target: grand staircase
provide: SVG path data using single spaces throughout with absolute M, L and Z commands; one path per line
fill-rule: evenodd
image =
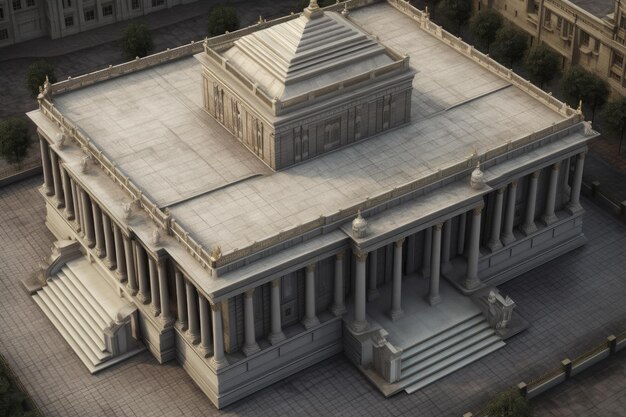
M 32 297 L 92 374 L 123 360 L 145 349 L 132 338 L 130 320 L 134 307 L 119 297 L 115 290 L 107 284 L 105 276 L 83 256 L 64 264 L 54 275 L 47 277 L 47 284 L 34 294 Z
M 410 394 L 503 347 L 505 343 L 496 335 L 494 330 L 489 325 L 483 315 L 479 313 L 472 317 L 415 345 L 403 350 L 401 357 L 401 368 L 400 379 L 394 385 Z

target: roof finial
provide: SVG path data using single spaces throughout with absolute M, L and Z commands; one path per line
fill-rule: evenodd
M 308 7 L 310 9 L 315 9 L 319 8 L 317 0 L 310 0 L 310 3 Z
M 323 11 L 319 6 L 317 0 L 310 0 L 309 7 L 305 8 L 303 13 L 306 18 L 313 19 L 322 16 L 324 12 Z

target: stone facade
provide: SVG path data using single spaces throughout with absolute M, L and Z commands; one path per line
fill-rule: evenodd
M 609 84 L 614 92 L 622 95 L 626 93 L 625 65 L 624 58 L 626 51 L 626 6 L 618 2 L 606 0 L 591 2 L 558 0 L 473 0 L 475 10 L 491 6 L 530 35 L 534 42 L 543 42 L 561 55 L 563 70 L 572 65 L 579 65 L 605 79 Z
M 394 93 L 381 89 L 383 113 L 373 112 L 366 122 L 390 131 L 278 172 L 265 170 L 251 177 L 228 178 L 226 183 L 183 196 L 158 194 L 175 188 L 187 175 L 204 179 L 206 163 L 216 167 L 233 154 L 244 164 L 255 164 L 259 155 L 247 160 L 251 149 L 242 147 L 240 138 L 219 137 L 212 160 L 199 163 L 180 136 L 165 148 L 161 130 L 198 138 L 199 149 L 226 127 L 238 131 L 229 97 L 215 99 L 211 92 L 222 92 L 206 78 L 206 67 L 173 51 L 149 64 L 133 62 L 115 74 L 130 108 L 120 101 L 105 109 L 95 95 L 110 83 L 81 84 L 96 77 L 92 74 L 48 86 L 39 99 L 39 109 L 28 115 L 38 125 L 44 177 L 41 193 L 47 208 L 46 224 L 59 240 L 75 240 L 84 256 L 105 272 L 99 278 L 138 309 L 133 333 L 161 363 L 176 359 L 218 408 L 342 351 L 386 395 L 423 386 L 415 367 L 427 364 L 405 356 L 436 333 L 477 325 L 480 330 L 464 345 L 453 345 L 459 366 L 505 345 L 483 323 L 467 295 L 508 280 L 584 243 L 580 194 L 586 142 L 598 134 L 585 128 L 581 114 L 552 98 L 443 31 L 405 1 L 373 5 L 368 1 L 349 1 L 351 24 L 361 24 L 385 38 L 377 24 L 397 21 L 396 33 L 408 33 L 410 45 L 436 50 L 433 62 L 455 62 L 466 76 L 494 82 L 481 92 L 455 90 L 456 106 L 440 105 L 447 98 L 421 85 L 420 70 L 429 88 L 438 80 L 443 90 L 448 86 L 426 62 L 411 63 L 418 75 L 413 81 L 411 120 L 403 127 L 384 126 L 384 98 Z M 125 147 L 145 144 L 165 162 L 183 153 L 184 169 L 168 172 L 169 183 L 159 182 L 144 164 L 139 175 L 125 160 Z M 122 144 L 103 150 L 109 143 L 93 124 L 103 121 L 109 128 L 108 111 L 112 111 L 118 124 L 132 130 L 138 121 L 123 118 L 139 102 L 151 119 Z M 369 194 L 375 185 L 358 189 L 348 198 L 324 186 L 350 179 L 353 173 L 322 181 L 325 176 L 365 166 L 367 179 L 388 174 L 380 192 Z M 314 200 L 324 201 L 330 194 L 333 204 L 310 217 L 298 217 L 290 224 L 263 222 L 264 216 L 287 217 L 280 209 L 304 214 L 303 200 L 294 190 L 293 181 Z M 471 135 L 495 142 L 461 158 L 455 151 Z M 77 128 L 73 106 L 89 116 L 91 102 L 99 103 L 93 117 Z M 445 165 L 409 176 L 409 167 L 435 162 L 439 157 Z M 261 25 L 215 39 L 227 43 L 265 27 Z M 191 90 L 196 103 L 183 94 L 192 72 L 199 77 Z M 169 108 L 163 109 L 158 84 L 167 84 Z M 395 108 L 397 120 L 406 121 L 406 104 Z M 246 112 L 270 112 L 271 108 L 247 104 Z M 491 122 L 508 109 L 515 110 L 507 121 Z M 267 199 L 276 206 L 258 210 L 254 203 Z M 145 151 L 132 148 L 128 153 L 135 162 Z M 175 112 L 168 127 L 168 115 L 154 116 L 156 111 Z M 520 133 L 493 131 L 505 124 Z M 438 314 L 458 317 L 436 324 Z M 294 192 L 293 199 L 279 204 L 286 191 Z M 432 328 L 428 332 L 410 330 L 425 323 Z M 383 145 L 407 146 L 397 153 Z M 208 227 L 198 214 L 210 212 Z M 192 115 L 202 121 L 194 131 Z M 206 197 L 219 198 L 216 204 L 206 203 Z M 443 132 L 432 144 L 427 137 Z M 504 102 L 496 113 L 483 114 Z M 239 167 L 221 165 L 223 172 Z M 325 11 L 342 10 L 343 3 Z M 215 241 L 206 241 L 204 228 Z

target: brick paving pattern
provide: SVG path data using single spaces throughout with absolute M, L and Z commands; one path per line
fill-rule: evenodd
M 531 324 L 529 329 L 508 341 L 508 346 L 412 395 L 401 393 L 387 400 L 340 354 L 271 386 L 221 411 L 217 410 L 175 362 L 161 366 L 147 352 L 93 376 L 86 369 L 21 286 L 20 279 L 33 273 L 39 260 L 48 254 L 53 238 L 44 225 L 44 206 L 38 191 L 41 177 L 0 189 L 0 350 L 47 416 L 153 416 L 272 415 L 323 415 L 370 416 L 393 415 L 458 416 L 467 411 L 477 411 L 492 395 L 522 380 L 529 380 L 552 368 L 566 356 L 573 357 L 602 341 L 609 334 L 626 330 L 626 283 L 623 272 L 626 268 L 626 227 L 586 201 L 585 231 L 589 240 L 588 245 L 502 286 L 501 290 L 518 302 L 520 311 Z

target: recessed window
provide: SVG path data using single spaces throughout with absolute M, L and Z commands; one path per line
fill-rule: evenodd
M 90 9 L 85 10 L 84 14 L 84 18 L 86 22 L 95 20 L 95 10 L 92 8 Z
M 32 7 L 36 5 L 36 0 L 27 0 L 26 3 L 27 7 Z
M 13 10 L 20 10 L 22 8 L 21 1 L 22 0 L 13 0 L 12 3 Z
M 134 10 L 139 9 L 140 7 L 140 0 L 132 0 L 131 4 L 131 8 Z
M 0 29 L 0 41 L 8 39 L 9 35 L 8 30 L 7 28 L 2 28 L 4 29 Z
M 622 68 L 624 63 L 624 55 L 614 51 L 612 64 L 617 67 Z
M 4 9 L 1 5 L 0 8 L 0 20 L 4 20 Z
M 165 4 L 165 0 L 152 0 L 152 7 L 156 7 L 161 6 Z
M 68 15 L 70 16 L 66 16 L 64 20 L 66 28 L 75 26 L 74 25 L 74 19 L 73 15 Z
M 325 128 L 324 143 L 324 150 L 329 150 L 339 145 L 340 141 L 340 125 L 341 119 L 336 119 L 326 124 Z
M 113 15 L 113 5 L 111 4 L 107 4 L 102 7 L 102 15 L 105 16 L 109 16 Z
M 72 7 L 72 5 L 71 0 L 63 0 L 63 6 L 64 8 L 68 8 Z

